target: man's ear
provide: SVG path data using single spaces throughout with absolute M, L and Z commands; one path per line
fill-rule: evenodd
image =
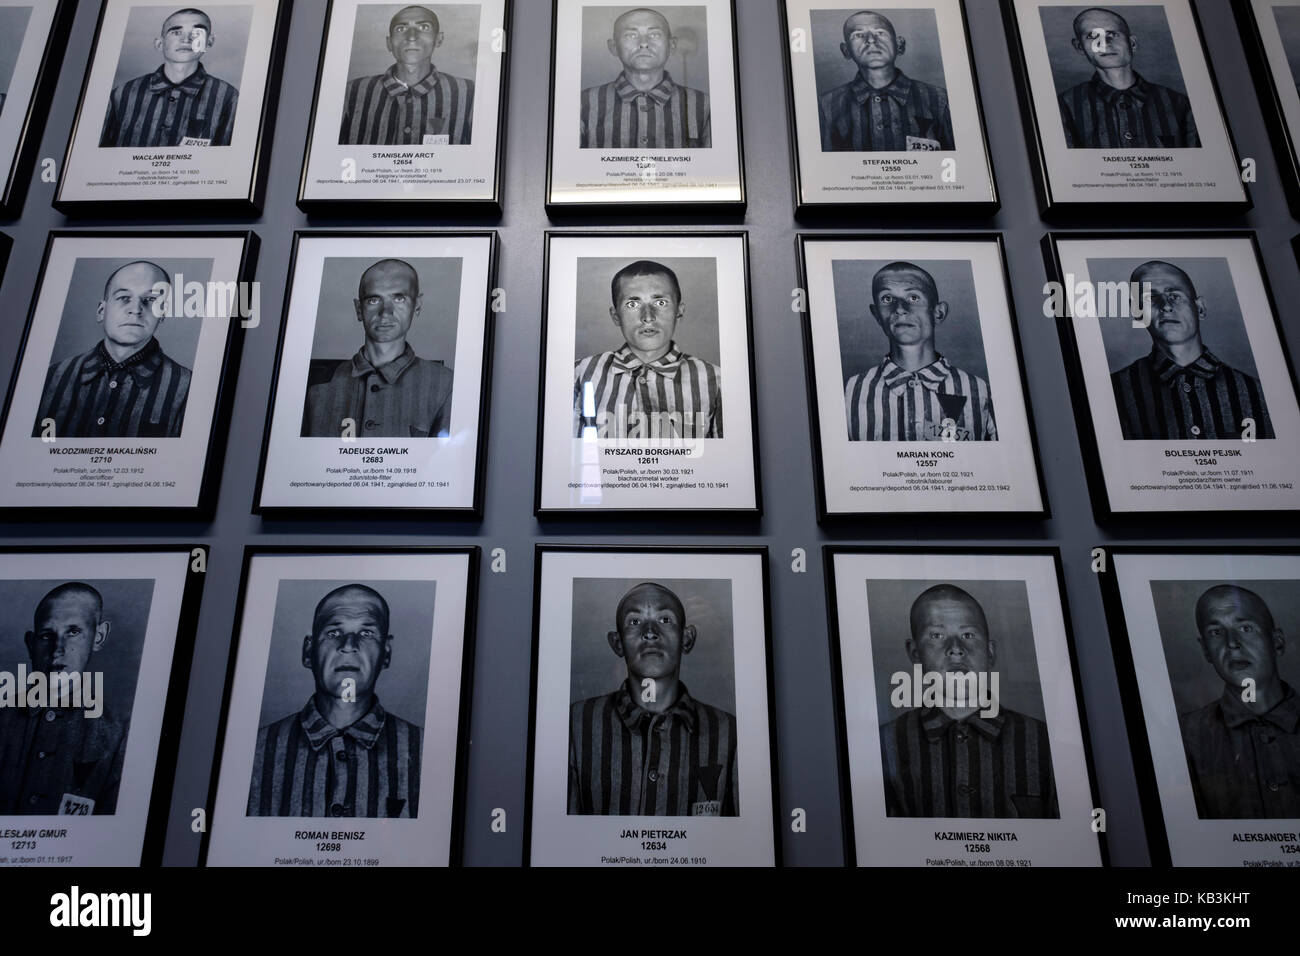
M 312 634 L 304 637 L 302 652 L 302 664 L 309 669 L 312 669 L 311 655 L 313 640 Z
M 896 36 L 896 56 L 900 56 L 905 52 L 906 44 L 906 39 L 902 36 Z
M 624 658 L 624 652 L 619 633 L 617 630 L 612 630 L 607 633 L 607 640 L 614 653 L 620 658 Z
M 390 634 L 385 636 L 383 644 L 383 655 L 381 665 L 382 668 L 389 668 L 391 660 L 391 647 L 393 636 Z
M 92 645 L 92 653 L 101 649 L 106 642 L 111 630 L 111 622 L 107 621 L 102 621 L 96 626 L 94 639 Z
M 1281 628 L 1275 627 L 1272 633 L 1272 640 L 1275 656 L 1280 656 L 1285 652 L 1286 642 L 1284 633 Z
M 668 47 L 669 57 L 675 55 L 677 50 L 677 38 L 674 36 L 670 36 Z
M 618 311 L 616 306 L 610 306 L 609 312 L 611 319 L 615 325 L 621 327 L 618 315 Z
M 883 324 L 881 317 L 874 303 L 869 305 L 870 313 L 877 323 Z
M 1077 52 L 1086 56 L 1087 52 L 1084 47 L 1082 42 L 1077 35 L 1071 40 L 1071 45 Z
M 104 316 L 106 308 L 106 302 L 102 299 L 98 305 L 96 312 L 96 321 L 100 323 L 104 322 Z
M 1129 40 L 1130 49 L 1132 52 L 1136 52 L 1138 47 L 1138 39 L 1135 35 L 1130 35 Z
M 696 625 L 688 624 L 683 630 L 682 653 L 690 653 L 696 641 L 697 635 L 697 630 Z
M 445 35 L 443 32 L 439 31 L 434 46 L 435 49 L 441 46 Z
M 612 55 L 619 59 L 619 55 L 617 45 L 614 39 L 611 38 L 607 40 L 607 47 L 611 55 Z
M 949 303 L 942 301 L 933 306 L 933 318 L 936 325 L 941 324 L 947 317 L 949 310 Z
M 684 302 L 679 302 L 675 314 L 675 320 L 679 321 L 685 316 L 685 311 Z
M 1212 656 L 1204 640 L 1203 636 L 1198 633 L 1197 642 L 1201 649 L 1204 659 L 1209 663 L 1213 665 L 1214 663 Z
M 163 48 L 163 40 L 161 36 L 155 38 L 153 42 L 156 51 L 161 52 Z
M 416 297 L 414 310 L 413 311 L 413 318 L 419 315 L 422 307 L 423 293 L 418 293 Z
M 852 60 L 852 56 L 850 48 L 847 42 L 840 42 L 839 48 L 843 57 L 846 59 Z
M 363 308 L 360 299 L 353 299 L 357 318 L 358 321 L 364 321 L 363 314 Z
M 33 631 L 26 631 L 24 637 L 24 644 L 27 648 L 30 659 L 35 661 L 35 635 Z
M 1204 297 L 1199 296 L 1195 299 L 1195 303 L 1198 319 L 1203 320 L 1207 313 Z
M 385 37 L 385 43 L 387 51 L 391 54 L 393 53 L 392 45 L 391 40 L 391 34 Z
M 997 648 L 996 641 L 989 637 L 986 641 L 986 645 L 988 649 L 989 665 L 992 666 L 996 661 L 996 654 Z

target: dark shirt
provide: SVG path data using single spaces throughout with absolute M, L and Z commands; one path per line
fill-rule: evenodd
M 1243 419 L 1254 419 L 1256 439 L 1275 438 L 1260 384 L 1254 377 L 1228 366 L 1207 349 L 1189 366 L 1180 366 L 1161 348 L 1153 346 L 1151 353 L 1111 375 L 1123 439 L 1147 440 L 1240 439 L 1244 430 Z
M 249 793 L 247 816 L 265 816 L 391 818 L 413 818 L 417 817 L 421 760 L 421 728 L 385 711 L 376 696 L 364 716 L 340 731 L 321 715 L 312 697 L 301 711 L 259 729 Z
M 981 717 L 978 713 L 958 722 L 937 708 L 913 708 L 880 728 L 887 815 L 893 817 L 1013 818 L 1059 818 L 1046 724 L 1004 707 L 993 717 Z
M 343 419 L 352 418 L 357 438 L 400 437 L 444 437 L 449 434 L 454 373 L 441 362 L 418 358 L 409 343 L 398 358 L 377 368 L 372 365 L 361 348 L 351 359 L 340 362 L 327 382 L 309 387 L 305 407 L 302 437 L 340 438 L 343 430 Z
M 435 67 L 424 79 L 409 87 L 398 79 L 395 64 L 383 74 L 357 78 L 349 82 L 345 94 L 339 144 L 404 145 L 467 145 L 471 143 L 474 81 L 439 72 Z
M 166 356 L 153 337 L 144 347 L 119 364 L 110 357 L 102 340 L 89 351 L 54 364 L 48 371 L 32 437 L 42 437 L 44 419 L 54 419 L 54 438 L 85 437 L 136 437 L 147 438 L 178 437 L 181 432 L 192 371 Z
M 570 716 L 568 814 L 601 815 L 738 816 L 738 782 L 736 758 L 736 718 L 731 714 L 693 699 L 683 683 L 676 703 L 662 714 L 651 714 L 640 707 L 625 682 L 614 693 L 573 703 Z
M 1300 698 L 1292 687 L 1283 683 L 1284 699 L 1267 712 L 1256 717 L 1241 700 L 1241 689 L 1226 686 L 1222 697 L 1195 711 L 1181 715 L 1179 719 L 1198 816 L 1203 819 L 1300 819 Z
M 1063 92 L 1058 98 L 1067 147 L 1100 149 L 1200 147 L 1200 143 L 1189 100 L 1186 95 L 1155 83 L 1148 82 L 1135 72 L 1136 82 L 1127 90 L 1119 90 L 1104 83 L 1096 72 L 1090 80 Z
M 99 146 L 104 147 L 167 147 L 185 145 L 229 146 L 232 138 L 238 95 L 235 86 L 210 75 L 200 63 L 196 72 L 177 85 L 165 76 L 162 65 L 152 73 L 130 80 L 111 92 Z
M 951 150 L 955 148 L 950 111 L 946 90 L 909 77 L 897 69 L 893 82 L 876 90 L 858 72 L 850 82 L 833 89 L 819 97 L 819 117 L 823 151 L 888 151 Z
M 699 90 L 676 84 L 667 71 L 656 86 L 645 92 L 637 90 L 622 71 L 614 81 L 581 91 L 580 148 L 634 148 L 675 149 L 711 147 L 711 126 L 709 96 Z
M 88 718 L 80 708 L 0 708 L 0 815 L 115 814 L 129 727 L 106 707 L 98 717 Z

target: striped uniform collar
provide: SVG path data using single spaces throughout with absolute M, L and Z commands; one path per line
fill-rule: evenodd
M 644 367 L 671 378 L 677 374 L 685 354 L 672 341 L 668 353 L 650 363 L 646 363 L 636 356 L 628 345 L 623 345 L 613 353 L 613 365 L 616 370 L 622 372 L 633 372 Z
M 678 716 L 685 722 L 688 729 L 693 731 L 696 723 L 696 703 L 690 695 L 684 682 L 678 682 L 679 696 L 672 706 L 660 714 L 654 714 L 641 708 L 634 696 L 626 680 L 616 694 L 614 704 L 615 711 L 626 726 L 631 730 L 639 732 L 642 719 L 658 716 Z
M 1158 346 L 1153 346 L 1150 359 L 1156 372 L 1163 383 L 1170 384 L 1180 373 L 1187 373 L 1203 379 L 1212 379 L 1224 363 L 1206 348 L 1193 362 L 1185 366 L 1180 365 L 1166 352 Z
M 117 362 L 109 355 L 103 341 L 99 341 L 88 357 L 82 364 L 79 377 L 81 384 L 88 384 L 101 375 L 110 374 L 129 369 L 138 378 L 147 379 L 153 376 L 162 365 L 163 355 L 160 345 L 152 336 L 145 346 L 122 362 Z
M 298 716 L 300 725 L 313 750 L 319 750 L 338 734 L 349 736 L 366 749 L 371 749 L 379 739 L 386 721 L 386 713 L 377 696 L 373 697 L 371 706 L 363 716 L 346 728 L 340 729 L 333 726 L 319 713 L 313 695 Z
M 921 726 L 928 739 L 935 740 L 942 736 L 954 724 L 959 723 L 939 708 L 922 707 L 920 719 Z M 960 722 L 988 738 L 995 739 L 1000 735 L 1005 719 L 1001 712 L 995 716 L 983 717 L 977 711 Z
M 208 75 L 202 63 L 199 63 L 195 72 L 179 83 L 172 83 L 165 74 L 163 65 L 149 75 L 148 88 L 149 92 L 156 94 L 179 90 L 182 94 L 190 96 L 197 95 L 202 89 L 207 79 Z
M 1151 92 L 1150 86 L 1140 74 L 1134 71 L 1135 83 L 1130 87 L 1122 90 L 1111 86 L 1102 80 L 1099 71 L 1094 73 L 1089 83 L 1092 94 L 1110 106 L 1114 100 L 1124 96 L 1131 97 L 1139 106 L 1143 105 Z
M 914 380 L 934 393 L 951 376 L 951 367 L 943 356 L 937 353 L 934 362 L 914 372 L 901 368 L 887 354 L 880 366 L 880 375 L 885 384 L 891 391 L 899 389 Z
M 389 385 L 395 382 L 407 368 L 414 364 L 417 358 L 411 345 L 406 343 L 403 352 L 395 359 L 383 365 L 376 367 L 368 360 L 363 347 L 352 357 L 350 375 L 356 379 L 374 373 L 381 375 Z
M 1224 722 L 1232 729 L 1254 720 L 1259 720 L 1271 723 L 1287 733 L 1295 733 L 1300 721 L 1300 698 L 1289 684 L 1283 682 L 1284 697 L 1281 701 L 1264 714 L 1256 714 L 1246 708 L 1240 697 L 1240 688 L 1226 686 L 1219 703 Z
M 397 64 L 392 65 L 382 76 L 382 83 L 388 95 L 396 97 L 404 95 L 410 91 L 418 96 L 425 96 L 435 89 L 439 79 L 438 69 L 430 63 L 431 70 L 426 76 L 416 83 L 409 86 L 397 78 Z
M 676 86 L 669 73 L 665 71 L 662 80 L 648 91 L 642 91 L 635 88 L 631 83 L 624 70 L 615 81 L 615 91 L 619 98 L 625 100 L 634 99 L 643 95 L 649 96 L 661 105 L 667 102 L 676 90 Z
M 861 72 L 856 73 L 850 85 L 855 99 L 860 104 L 864 104 L 869 97 L 874 94 L 884 94 L 889 96 L 901 105 L 906 103 L 910 95 L 911 80 L 900 70 L 896 69 L 894 78 L 887 86 L 880 88 L 872 87 L 863 77 Z

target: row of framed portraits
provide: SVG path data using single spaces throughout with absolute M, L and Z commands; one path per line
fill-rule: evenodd
M 0 433 L 0 487 L 9 513 L 168 517 L 211 513 L 245 326 L 260 322 L 252 232 L 59 232 L 50 234 Z M 1300 416 L 1295 379 L 1252 232 L 1178 234 L 1049 234 L 1042 243 L 1050 272 L 1043 313 L 1058 320 L 1099 514 L 1286 511 L 1300 507 Z M 297 232 L 253 510 L 280 518 L 352 511 L 481 515 L 498 245 L 495 232 Z M 866 237 L 804 234 L 799 240 L 804 341 L 819 520 L 892 512 L 1048 514 L 1002 240 L 998 234 L 906 234 Z M 760 512 L 754 348 L 745 232 L 548 232 L 539 381 L 535 510 L 538 515 L 597 512 Z M 765 388 L 797 389 L 794 378 Z
M 190 210 L 257 211 L 263 195 L 290 1 L 209 0 L 202 9 L 176 10 L 171 0 L 104 0 L 55 202 L 64 213 L 120 213 L 186 204 Z M 1240 211 L 1250 205 L 1191 0 L 1112 0 L 1103 8 L 1058 0 L 1002 0 L 1024 111 L 1034 143 L 1034 173 L 1045 210 L 1081 210 L 1099 201 L 1133 207 Z M 998 206 L 963 0 L 899 0 L 884 12 L 828 7 L 819 0 L 785 0 L 780 6 L 797 209 L 801 214 L 867 206 L 992 213 Z M 298 197 L 304 210 L 418 211 L 429 203 L 500 206 L 510 0 L 412 6 L 363 0 L 330 0 Z M 683 206 L 740 211 L 745 201 L 734 0 L 696 0 L 633 8 L 620 0 L 556 0 L 553 11 L 546 206 L 558 210 Z M 48 99 L 74 4 L 66 0 L 0 0 L 0 82 L 10 106 L 0 114 L 0 167 L 10 167 L 4 206 L 12 212 L 29 165 L 17 162 Z M 1281 115 L 1277 145 L 1294 200 L 1300 200 L 1300 174 L 1292 131 L 1300 128 L 1300 0 L 1236 0 L 1260 89 Z
M 1100 866 L 1108 860 L 1058 552 L 1052 549 L 881 549 L 835 545 L 824 552 L 846 860 L 863 866 Z M 444 865 L 458 861 L 463 824 L 478 547 L 335 548 L 254 546 L 246 549 L 202 850 L 205 865 L 308 866 Z M 778 793 L 767 548 L 540 546 L 535 565 L 525 856 L 529 865 L 772 865 L 780 863 L 781 801 Z M 206 553 L 201 547 L 0 549 L 0 592 L 22 620 L 0 649 L 0 829 L 0 865 L 135 865 L 159 860 Z M 1280 867 L 1296 849 L 1300 808 L 1300 674 L 1283 650 L 1300 623 L 1300 551 L 1263 549 L 1187 550 L 1113 548 L 1101 573 L 1154 864 Z

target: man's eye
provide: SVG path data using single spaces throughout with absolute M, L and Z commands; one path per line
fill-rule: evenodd
M 406 302 L 407 296 L 403 294 L 398 294 L 393 296 L 393 300 L 397 302 Z
M 908 296 L 909 301 L 914 303 L 920 301 L 919 295 L 914 293 Z
M 667 299 L 660 298 L 655 300 L 656 305 L 660 307 L 665 307 L 669 304 Z
M 1246 633 L 1250 633 L 1254 631 L 1254 626 L 1249 623 L 1245 623 L 1241 625 L 1240 630 Z
M 880 300 L 885 303 L 889 303 L 894 301 L 894 296 L 887 294 L 880 296 Z
M 76 626 L 70 626 L 67 632 L 71 635 L 76 635 L 81 633 L 81 629 Z

